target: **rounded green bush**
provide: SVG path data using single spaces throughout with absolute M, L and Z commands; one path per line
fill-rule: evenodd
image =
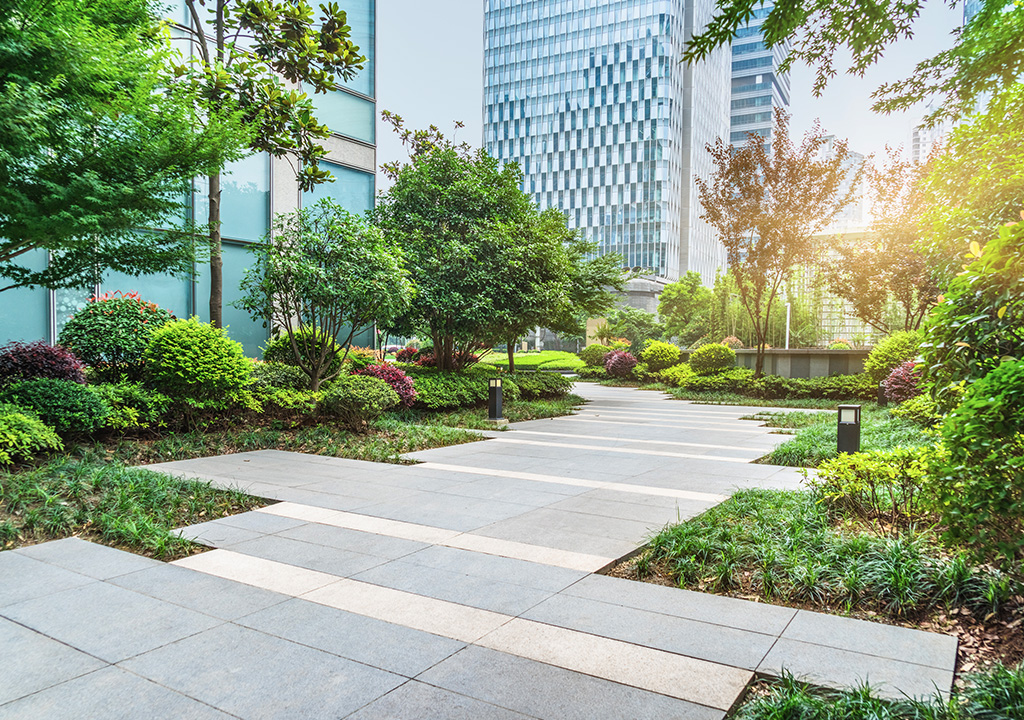
M 884 339 L 873 348 L 865 362 L 864 371 L 875 385 L 886 379 L 895 367 L 904 362 L 916 359 L 919 353 L 922 339 L 920 333 L 915 331 L 895 333 Z
M 588 367 L 603 367 L 604 358 L 613 348 L 600 344 L 592 344 L 585 347 L 579 354 L 580 359 L 584 361 Z
M 151 387 L 194 409 L 223 409 L 237 401 L 240 392 L 251 382 L 252 364 L 245 356 L 241 344 L 230 339 L 224 330 L 194 318 L 173 321 L 155 330 L 144 357 L 147 367 L 147 378 Z
M 933 427 L 941 421 L 936 403 L 929 394 L 925 393 L 911 398 L 890 409 L 890 415 L 907 420 L 923 427 Z
M 318 409 L 321 413 L 335 419 L 346 428 L 356 432 L 363 432 L 370 423 L 389 409 L 399 404 L 400 398 L 387 382 L 375 377 L 364 375 L 341 376 L 320 398 Z
M 658 379 L 665 384 L 675 387 L 680 387 L 696 376 L 694 372 L 687 363 L 680 363 L 661 371 L 657 375 Z
M 641 362 L 646 364 L 649 372 L 654 373 L 671 367 L 679 363 L 681 351 L 678 347 L 670 343 L 659 341 L 652 341 L 647 346 L 640 354 L 639 358 Z
M 689 364 L 692 370 L 698 375 L 709 375 L 725 371 L 735 365 L 736 355 L 735 351 L 728 347 L 720 344 L 706 344 L 690 353 Z
M 58 344 L 73 351 L 77 357 L 93 368 L 96 378 L 103 381 L 140 380 L 143 372 L 142 357 L 154 330 L 174 319 L 172 314 L 153 303 L 142 300 L 137 294 L 108 293 L 89 302 L 66 322 L 58 338 Z
M 14 384 L 0 392 L 0 402 L 8 402 L 31 410 L 45 423 L 61 434 L 78 433 L 91 433 L 103 427 L 111 411 L 109 406 L 93 388 L 64 380 L 42 378 Z
M 39 453 L 51 451 L 59 451 L 64 448 L 60 438 L 53 429 L 45 424 L 29 410 L 10 404 L 0 404 L 0 466 L 23 460 L 27 460 Z
M 281 388 L 301 390 L 309 389 L 309 378 L 304 371 L 295 366 L 279 362 L 254 362 L 252 372 L 252 379 L 254 387 L 258 389 L 273 388 Z
M 317 356 L 326 342 L 329 346 L 328 357 L 331 358 L 322 377 L 329 377 L 340 370 L 344 350 L 333 338 L 329 338 L 322 330 L 310 328 L 304 328 L 295 332 L 296 338 L 296 343 L 304 360 L 309 359 L 304 350 L 305 345 L 310 345 Z M 263 351 L 263 361 L 270 363 L 281 363 L 295 367 L 300 367 L 299 362 L 296 358 L 287 332 L 282 332 L 269 340 Z M 309 387 L 308 376 L 305 387 Z M 307 338 L 311 341 L 306 342 Z
M 92 387 L 108 405 L 112 410 L 105 423 L 106 427 L 122 432 L 153 427 L 161 425 L 171 405 L 170 399 L 160 393 L 145 388 L 139 383 L 119 383 L 117 384 L 100 384 Z

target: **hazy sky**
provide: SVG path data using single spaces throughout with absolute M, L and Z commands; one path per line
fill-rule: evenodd
M 378 0 L 377 55 L 377 82 L 378 110 L 388 109 L 404 117 L 409 127 L 420 128 L 434 124 L 449 134 L 457 119 L 466 124 L 456 137 L 478 147 L 481 143 L 482 117 L 483 0 Z M 811 94 L 812 72 L 808 67 L 795 68 L 792 77 L 792 100 L 793 128 L 799 133 L 807 129 L 817 117 L 826 131 L 849 139 L 851 149 L 864 153 L 880 152 L 885 144 L 908 145 L 911 129 L 920 118 L 921 110 L 895 116 L 879 116 L 870 111 L 870 95 L 882 82 L 908 77 L 917 62 L 953 45 L 950 31 L 961 23 L 962 9 L 931 0 L 917 23 L 915 37 L 892 46 L 883 59 L 862 78 L 842 74 L 833 80 L 820 98 Z M 378 122 L 378 163 L 406 157 L 404 151 L 392 132 Z

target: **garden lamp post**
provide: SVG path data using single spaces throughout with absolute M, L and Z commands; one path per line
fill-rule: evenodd
M 861 421 L 861 405 L 838 405 L 838 412 L 837 449 L 839 453 L 855 453 L 860 451 Z
M 887 407 L 887 398 L 885 392 L 884 381 L 879 383 L 877 390 L 877 405 L 880 407 Z
M 502 383 L 501 378 L 489 378 L 488 383 L 489 388 L 488 417 L 489 421 L 498 421 L 502 419 Z

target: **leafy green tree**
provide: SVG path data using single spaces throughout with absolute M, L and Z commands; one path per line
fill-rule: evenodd
M 614 305 L 616 298 L 614 291 L 624 285 L 621 257 L 617 255 L 596 256 L 596 245 L 582 239 L 580 232 L 568 229 L 565 214 L 554 208 L 539 212 L 532 206 L 521 223 L 498 225 L 496 232 L 501 240 L 497 244 L 499 276 L 492 290 L 495 313 L 491 340 L 506 344 L 510 371 L 515 369 L 514 347 L 517 340 L 538 326 L 569 335 L 583 334 L 586 318 L 602 314 Z
M 962 259 L 972 241 L 983 246 L 1003 224 L 1016 220 L 1024 201 L 1024 83 L 1017 82 L 995 95 L 982 113 L 957 126 L 949 135 L 940 154 L 934 161 L 922 181 L 922 192 L 924 196 L 920 248 L 944 286 L 962 269 Z
M 665 287 L 659 298 L 658 315 L 665 324 L 665 336 L 675 338 L 684 346 L 705 335 L 710 331 L 712 300 L 713 295 L 710 289 L 703 286 L 700 274 L 689 270 L 683 277 Z
M 314 20 L 314 9 L 304 0 L 208 0 L 184 0 L 191 22 L 187 30 L 193 59 L 174 64 L 174 71 L 196 102 L 198 109 L 205 114 L 239 113 L 250 134 L 247 150 L 267 153 L 276 157 L 294 156 L 302 166 L 298 172 L 299 186 L 305 191 L 319 183 L 334 181 L 332 176 L 318 167 L 318 160 L 327 153 L 320 142 L 331 134 L 329 128 L 315 119 L 312 99 L 295 84 L 322 94 L 338 89 L 336 78 L 351 79 L 366 61 L 352 40 L 345 12 L 334 2 L 319 5 L 320 17 Z M 221 251 L 221 179 L 219 167 L 208 173 L 210 270 L 210 319 L 217 328 L 222 324 L 223 277 Z
M 868 167 L 867 174 L 874 195 L 872 230 L 863 236 L 846 236 L 832 243 L 822 267 L 832 292 L 850 303 L 856 316 L 885 335 L 898 330 L 909 331 L 917 329 L 937 299 L 939 292 L 932 269 L 919 249 L 922 214 L 926 211 L 922 180 L 928 171 L 929 163 L 914 163 L 900 157 L 899 151 L 888 148 L 888 158 L 882 167 Z M 890 319 L 895 305 L 899 325 L 894 326 Z
M 657 315 L 635 308 L 627 306 L 622 306 L 615 309 L 608 314 L 608 323 L 613 336 L 627 339 L 630 343 L 630 352 L 636 355 L 639 354 L 648 340 L 658 340 L 665 336 L 665 328 L 658 320 Z
M 332 352 L 336 341 L 348 350 L 352 338 L 358 330 L 376 321 L 385 324 L 409 307 L 413 288 L 403 267 L 401 250 L 378 230 L 325 198 L 312 207 L 278 216 L 273 234 L 251 248 L 257 261 L 246 272 L 242 285 L 245 295 L 237 304 L 257 319 L 287 334 L 296 365 L 308 375 L 310 390 L 317 390 L 323 381 L 336 377 L 343 370 Z
M 922 101 L 937 96 L 942 99 L 932 118 L 959 116 L 973 112 L 980 98 L 1013 82 L 1024 73 L 1024 5 L 1014 0 L 985 0 L 981 9 L 956 35 L 953 47 L 919 63 L 910 77 L 884 85 L 876 91 L 873 109 L 884 112 L 903 111 Z M 851 4 L 822 0 L 807 3 L 800 0 L 777 0 L 763 22 L 765 46 L 772 47 L 791 39 L 794 44 L 780 70 L 785 73 L 795 61 L 816 68 L 814 90 L 818 94 L 837 73 L 836 58 L 849 54 L 851 61 L 847 73 L 862 76 L 895 41 L 912 38 L 924 0 L 905 2 L 873 0 Z M 690 62 L 706 58 L 714 49 L 731 43 L 741 25 L 751 18 L 762 0 L 718 0 L 718 12 L 705 29 L 688 41 L 682 60 Z
M 191 238 L 184 232 L 140 233 L 139 228 L 179 226 L 184 215 L 182 199 L 193 176 L 213 169 L 234 156 L 243 138 L 237 117 L 229 113 L 196 114 L 170 82 L 165 68 L 171 49 L 147 0 L 8 0 L 0 13 L 0 279 L 0 290 L 21 286 L 80 287 L 96 284 L 104 271 L 113 267 L 127 274 L 191 273 L 193 256 Z M 24 261 L 37 249 L 51 252 L 49 267 L 40 271 Z
M 508 253 L 510 228 L 523 228 L 530 215 L 533 203 L 521 190 L 522 175 L 516 165 L 502 165 L 484 152 L 445 140 L 436 129 L 414 132 L 404 130 L 400 116 L 386 114 L 411 151 L 409 163 L 388 165 L 384 170 L 395 182 L 380 198 L 374 213 L 375 221 L 389 239 L 401 247 L 418 296 L 413 304 L 387 328 L 395 335 L 430 337 L 438 368 L 445 370 L 457 370 L 466 357 L 494 337 L 495 322 L 502 311 L 503 278 L 516 276 L 501 265 L 511 259 Z
M 848 171 L 849 152 L 845 142 L 836 143 L 828 157 L 821 157 L 826 138 L 816 125 L 798 146 L 789 138 L 787 116 L 778 110 L 775 115 L 773 137 L 770 147 L 755 135 L 741 148 L 735 149 L 720 139 L 708 148 L 716 168 L 710 179 L 695 178 L 706 220 L 714 227 L 726 250 L 730 271 L 736 282 L 739 298 L 753 325 L 755 346 L 758 350 L 754 375 L 762 374 L 770 319 L 781 289 L 791 277 L 794 265 L 811 257 L 811 237 L 821 231 L 851 201 L 862 169 Z M 853 176 L 845 195 L 840 189 L 848 174 Z

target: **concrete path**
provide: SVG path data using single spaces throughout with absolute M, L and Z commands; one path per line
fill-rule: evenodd
M 0 718 L 297 718 L 414 719 L 723 718 L 756 674 L 776 676 L 784 669 L 818 684 L 842 688 L 867 680 L 889 695 L 922 695 L 951 687 L 957 641 L 951 637 L 607 577 L 594 572 L 627 554 L 663 525 L 697 515 L 740 487 L 796 487 L 800 476 L 792 469 L 748 464 L 786 438 L 739 417 L 753 409 L 689 405 L 653 393 L 583 384 L 578 391 L 594 400 L 573 417 L 522 423 L 483 442 L 415 453 L 418 465 L 398 466 L 267 451 L 164 464 L 153 468 L 212 480 L 283 501 L 267 508 L 186 528 L 182 533 L 216 549 L 169 565 L 73 538 L 0 554 L 0 645 L 14 662 L 0 663 Z

